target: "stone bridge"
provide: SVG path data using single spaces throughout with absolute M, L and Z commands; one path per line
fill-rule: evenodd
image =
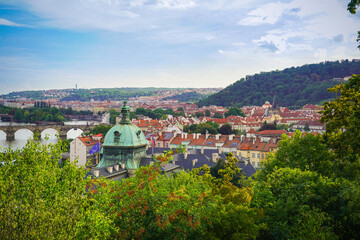
M 58 124 L 54 124 L 48 125 L 43 124 L 39 125 L 18 125 L 0 126 L 0 131 L 4 131 L 6 134 L 6 140 L 11 141 L 15 140 L 15 133 L 19 130 L 23 129 L 27 129 L 33 132 L 33 133 L 38 132 L 39 134 L 39 138 L 41 138 L 41 132 L 42 132 L 47 129 L 53 129 L 57 131 L 61 139 L 66 139 L 67 137 L 67 132 L 72 129 L 80 129 L 84 132 L 86 132 L 92 130 L 96 125 L 70 125 Z

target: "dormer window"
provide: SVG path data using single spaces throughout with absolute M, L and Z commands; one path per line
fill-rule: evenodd
M 117 143 L 119 142 L 120 138 L 120 133 L 117 131 L 115 131 L 114 134 L 114 142 Z

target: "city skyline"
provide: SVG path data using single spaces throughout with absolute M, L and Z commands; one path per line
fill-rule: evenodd
M 313 1 L 304 0 L 270 1 L 244 1 L 218 0 L 205 1 L 187 0 L 138 0 L 128 1 L 106 0 L 83 1 L 79 0 L 67 1 L 18 0 L 12 2 L 0 0 L 0 94 L 24 90 L 73 88 L 77 82 L 79 88 L 142 87 L 225 87 L 246 75 L 329 60 L 335 60 L 359 58 L 356 39 L 360 27 L 359 14 L 352 15 L 346 10 L 348 1 L 341 0 Z

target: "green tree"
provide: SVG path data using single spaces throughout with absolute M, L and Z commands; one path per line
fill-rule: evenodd
M 229 117 L 230 116 L 239 116 L 246 117 L 246 116 L 241 109 L 237 107 L 232 107 L 234 108 L 230 108 L 229 111 L 228 111 L 224 114 L 225 118 Z
M 62 142 L 60 139 L 58 144 L 43 145 L 30 139 L 22 150 L 5 149 L 5 151 L 0 153 L 0 162 L 4 162 L 0 167 L 0 237 L 3 239 L 83 239 L 88 238 L 99 239 L 103 239 L 109 236 L 111 228 L 111 224 L 101 211 L 100 213 L 92 200 L 86 197 L 88 194 L 86 190 L 87 179 L 84 179 L 85 174 L 85 170 L 72 163 L 66 162 L 62 165 L 58 164 L 61 157 L 62 149 Z
M 231 125 L 229 124 L 225 124 L 221 126 L 218 130 L 219 133 L 225 135 L 235 134 L 235 133 L 234 129 L 233 131 Z
M 309 124 L 306 122 L 304 129 L 304 131 L 309 132 L 310 131 Z
M 325 139 L 329 147 L 335 152 L 338 157 L 337 166 L 335 167 L 350 177 L 355 177 L 360 176 L 360 95 L 360 75 L 355 75 L 344 84 L 340 84 L 328 90 L 340 94 L 334 101 L 324 103 L 324 109 L 322 112 L 323 116 L 320 120 L 326 123 L 326 128 Z
M 210 110 L 206 110 L 205 112 L 205 116 L 208 117 L 212 116 L 211 115 L 211 114 Z
M 205 122 L 207 123 L 202 123 L 197 125 L 195 130 L 194 131 L 195 133 L 199 133 L 204 134 L 207 132 L 211 134 L 216 134 L 218 133 L 217 128 L 216 128 L 211 124 L 209 123 L 211 122 Z
M 217 112 L 215 112 L 213 116 L 213 118 L 217 118 L 220 119 L 224 117 L 223 115 Z
M 198 112 L 195 113 L 195 114 L 197 118 L 205 116 L 204 113 Z
M 351 14 L 355 14 L 359 5 L 360 5 L 360 0 L 351 0 L 348 5 L 348 9 L 347 7 L 348 10 Z M 358 35 L 357 42 L 359 43 L 358 47 L 360 50 L 360 31 L 358 31 Z
M 112 125 L 109 125 L 101 124 L 96 126 L 88 133 L 91 134 L 95 135 L 100 134 L 102 134 L 104 137 L 108 131 L 112 128 Z

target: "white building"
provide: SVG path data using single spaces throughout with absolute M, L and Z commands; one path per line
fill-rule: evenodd
M 73 162 L 77 159 L 77 165 L 80 166 L 85 166 L 88 160 L 90 160 L 92 164 L 96 164 L 96 158 L 97 154 L 90 154 L 89 152 L 94 146 L 94 145 L 98 143 L 102 137 L 101 133 L 100 135 L 90 136 L 92 137 L 86 136 L 82 137 L 78 137 L 71 142 L 70 145 L 70 161 Z

